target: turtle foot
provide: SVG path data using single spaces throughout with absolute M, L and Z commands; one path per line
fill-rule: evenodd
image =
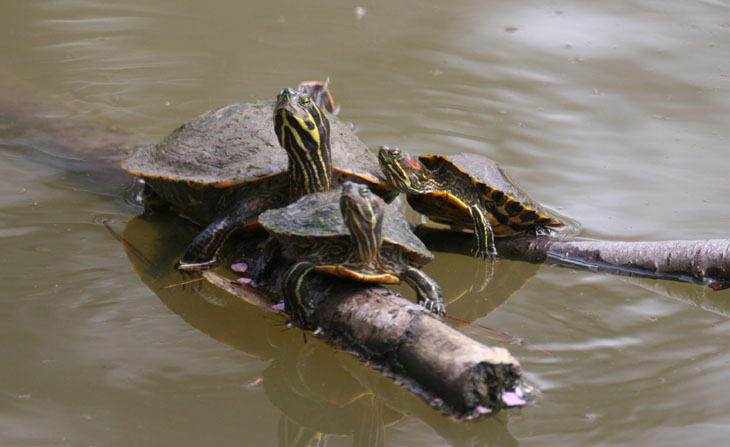
M 303 308 L 295 304 L 290 306 L 290 303 L 285 301 L 284 308 L 285 312 L 289 315 L 290 319 L 290 323 L 295 326 L 305 328 L 308 326 L 308 312 Z
M 498 254 L 495 246 L 487 247 L 480 247 L 474 246 L 471 250 L 472 256 L 476 257 L 480 257 L 484 259 L 491 259 L 493 263 Z
M 446 313 L 446 309 L 444 303 L 434 300 L 427 299 L 419 302 L 419 304 L 428 310 L 441 316 L 444 316 Z

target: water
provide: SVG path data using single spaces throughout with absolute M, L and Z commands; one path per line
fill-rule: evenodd
M 729 293 L 688 285 L 622 278 L 500 261 L 494 283 L 483 293 L 467 292 L 473 260 L 443 253 L 426 269 L 447 291 L 450 313 L 479 321 L 532 342 L 508 347 L 540 394 L 529 407 L 470 424 L 453 423 L 350 357 L 311 341 L 305 345 L 299 332 L 206 286 L 199 292 L 161 287 L 179 280 L 169 267 L 195 229 L 176 218 L 146 223 L 132 219 L 138 209 L 125 200 L 121 179 L 94 168 L 90 174 L 79 169 L 84 160 L 48 143 L 2 135 L 0 172 L 2 304 L 0 314 L 0 444 L 9 446 L 74 445 L 276 445 L 292 435 L 324 439 L 328 446 L 361 445 L 724 445 L 730 437 L 730 401 L 724 386 L 730 355 Z M 56 123 L 89 120 L 130 132 L 140 142 L 152 142 L 205 110 L 235 101 L 267 97 L 303 79 L 331 78 L 343 119 L 354 121 L 360 139 L 373 148 L 387 142 L 416 153 L 473 151 L 486 154 L 506 166 L 534 198 L 582 223 L 581 236 L 621 240 L 726 238 L 730 211 L 727 182 L 730 98 L 730 4 L 721 1 L 557 2 L 361 2 L 201 2 L 10 1 L 0 6 L 0 72 L 56 106 L 43 109 Z M 130 257 L 100 222 L 104 219 L 146 248 L 152 264 Z

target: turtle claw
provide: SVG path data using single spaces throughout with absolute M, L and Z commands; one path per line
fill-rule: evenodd
M 209 270 L 213 268 L 217 264 L 217 260 L 213 260 L 201 262 L 192 262 L 182 259 L 176 263 L 176 269 L 183 272 L 201 272 Z
M 435 301 L 437 300 L 425 299 L 427 300 L 420 301 L 419 304 L 428 310 L 441 316 L 446 315 L 446 310 L 445 306 L 443 302 Z
M 491 245 L 486 247 L 476 245 L 472 247 L 471 252 L 472 256 L 476 257 L 480 257 L 486 260 L 490 258 L 493 263 L 498 255 L 495 245 Z
M 291 306 L 289 306 L 290 303 L 285 301 L 285 312 L 289 315 L 290 319 L 290 323 L 295 326 L 302 327 L 306 327 L 308 319 L 307 316 L 311 312 L 304 308 L 295 304 Z
M 493 243 L 488 246 L 488 247 L 486 255 L 484 257 L 486 260 L 487 256 L 494 262 L 498 254 L 496 247 Z
M 491 252 L 489 252 L 487 256 L 483 256 L 485 261 L 489 260 L 493 265 L 496 261 L 497 256 L 497 252 L 495 251 Z
M 489 255 L 489 253 L 485 250 L 476 249 L 472 249 L 470 254 L 474 257 L 478 257 L 480 258 L 487 259 Z

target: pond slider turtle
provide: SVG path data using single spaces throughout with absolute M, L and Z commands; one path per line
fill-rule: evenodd
M 344 179 L 355 179 L 368 185 L 389 200 L 398 193 L 385 181 L 374 156 L 345 123 L 323 112 L 307 92 L 317 92 L 317 97 L 326 107 L 332 104 L 330 93 L 319 91 L 327 87 L 313 83 L 304 83 L 299 91 L 284 89 L 277 97 L 277 101 L 241 102 L 210 111 L 178 128 L 157 144 L 140 148 L 125 160 L 123 166 L 129 172 L 143 178 L 151 190 L 183 215 L 195 222 L 207 226 L 189 246 L 177 267 L 183 270 L 201 270 L 215 264 L 217 254 L 227 237 L 238 228 L 254 225 L 259 214 L 266 209 L 284 206 L 305 193 L 329 189 L 329 183 L 341 184 Z
M 549 233 L 551 228 L 566 225 L 550 216 L 514 182 L 507 172 L 498 164 L 485 156 L 466 153 L 454 155 L 424 155 L 417 159 L 400 149 L 381 146 L 378 156 L 382 168 L 389 180 L 396 188 L 407 195 L 407 200 L 412 207 L 435 221 L 461 228 L 472 228 L 474 232 L 472 252 L 473 256 L 492 257 L 496 256 L 493 235 L 534 234 Z
M 386 204 L 365 185 L 348 181 L 339 189 L 308 195 L 284 208 L 267 210 L 259 216 L 260 223 L 274 238 L 298 260 L 284 276 L 283 289 L 287 309 L 295 322 L 307 321 L 303 318 L 315 307 L 302 290 L 302 278 L 307 274 L 314 271 L 361 281 L 395 284 L 403 281 L 415 289 L 420 304 L 437 314 L 445 314 L 445 307 L 441 291 L 437 283 L 419 269 L 434 257 L 411 230 L 407 220 L 394 208 Z

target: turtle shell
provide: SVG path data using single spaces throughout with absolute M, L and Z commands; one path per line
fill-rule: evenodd
M 272 121 L 274 102 L 268 100 L 255 102 L 239 102 L 210 111 L 176 129 L 159 143 L 139 148 L 124 161 L 123 168 L 129 172 L 145 179 L 155 191 L 179 210 L 195 220 L 208 221 L 215 215 L 215 205 L 223 190 L 233 186 L 251 183 L 255 188 L 286 187 L 288 179 L 285 174 L 288 164 L 287 152 L 280 146 L 274 131 Z M 344 176 L 366 184 L 388 200 L 396 195 L 380 171 L 376 158 L 351 130 L 351 126 L 328 114 L 331 128 L 331 145 L 335 184 L 341 183 Z
M 551 216 L 514 181 L 507 171 L 494 161 L 482 155 L 466 153 L 447 156 L 443 155 L 430 155 L 420 156 L 419 159 L 429 170 L 441 172 L 442 177 L 446 171 L 451 175 L 465 175 L 469 177 L 484 201 L 489 204 L 493 204 L 493 208 L 488 209 L 490 222 L 496 235 L 507 235 L 522 232 L 533 232 L 536 228 L 561 227 L 564 223 Z M 413 198 L 419 208 L 430 210 L 429 216 L 437 216 L 447 209 L 452 216 L 460 216 L 465 226 L 471 227 L 472 220 L 467 207 L 457 199 L 452 198 L 448 193 L 441 193 L 439 198 L 429 195 L 423 195 Z M 448 223 L 454 223 L 452 218 Z
M 286 247 L 293 250 L 299 258 L 318 250 L 328 254 L 329 259 L 336 258 L 333 254 L 340 253 L 344 256 L 350 243 L 350 233 L 343 220 L 339 201 L 342 191 L 338 188 L 327 192 L 311 194 L 303 197 L 296 202 L 283 208 L 268 210 L 259 216 L 259 223 Z M 381 253 L 391 257 L 394 250 L 402 253 L 410 264 L 420 267 L 433 259 L 433 255 L 413 232 L 404 216 L 393 205 L 385 205 L 383 224 L 383 246 Z

